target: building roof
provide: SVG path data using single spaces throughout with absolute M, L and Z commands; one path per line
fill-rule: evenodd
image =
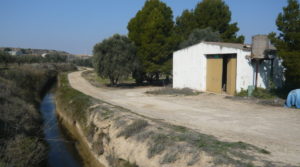
M 237 49 L 246 50 L 250 51 L 251 49 L 251 45 L 244 44 L 234 43 L 217 42 L 207 42 L 203 41 L 205 42 L 200 42 L 203 43 L 213 45 L 217 45 L 223 47 L 233 48 Z

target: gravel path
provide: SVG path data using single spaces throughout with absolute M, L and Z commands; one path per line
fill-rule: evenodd
M 206 134 L 214 135 L 222 140 L 231 141 L 241 141 L 255 145 L 270 151 L 271 155 L 265 158 L 272 161 L 287 163 L 294 165 L 300 166 L 300 110 L 292 109 L 288 109 L 281 107 L 273 107 L 230 100 L 221 95 L 206 94 L 206 93 L 195 96 L 158 96 L 145 94 L 144 92 L 150 89 L 158 89 L 151 87 L 146 87 L 130 89 L 114 89 L 98 88 L 93 86 L 81 76 L 81 71 L 69 73 L 68 77 L 72 87 L 88 95 L 131 110 L 136 113 L 149 117 L 166 121 L 171 123 L 188 127 Z

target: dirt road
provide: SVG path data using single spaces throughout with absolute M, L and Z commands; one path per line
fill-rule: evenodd
M 266 106 L 246 103 L 238 101 L 234 101 L 227 99 L 220 95 L 205 94 L 201 94 L 197 96 L 158 96 L 150 95 L 143 93 L 147 90 L 156 88 L 147 87 L 131 89 L 113 89 L 97 88 L 93 86 L 81 76 L 81 71 L 69 73 L 68 77 L 72 87 L 88 95 L 131 110 L 136 113 L 157 119 L 161 119 L 171 123 L 188 127 L 206 134 L 214 135 L 222 140 L 231 141 L 241 141 L 255 145 L 265 149 L 271 152 L 270 160 L 277 162 L 282 162 L 300 166 L 300 110 Z

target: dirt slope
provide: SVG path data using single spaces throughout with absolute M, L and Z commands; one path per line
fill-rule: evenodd
M 271 152 L 271 160 L 287 163 L 294 165 L 300 166 L 300 111 L 296 110 L 277 107 L 273 107 L 246 103 L 229 100 L 220 95 L 203 94 L 196 96 L 182 97 L 184 96 L 154 96 L 145 94 L 144 91 L 155 88 L 147 87 L 132 89 L 113 89 L 97 88 L 93 86 L 81 76 L 81 71 L 69 73 L 68 77 L 72 87 L 88 95 L 131 110 L 139 114 L 158 119 L 164 120 L 168 122 L 188 127 L 207 134 L 213 135 L 223 140 L 232 141 L 243 141 L 266 149 Z

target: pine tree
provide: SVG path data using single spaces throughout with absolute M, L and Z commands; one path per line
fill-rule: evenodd
M 171 8 L 164 3 L 159 0 L 147 0 L 144 5 L 142 9 L 138 12 L 134 18 L 132 18 L 128 24 L 128 37 L 134 42 L 137 47 L 137 56 L 139 59 L 141 67 L 135 71 L 135 78 L 141 80 L 145 77 L 150 81 L 154 79 L 158 79 L 161 72 L 170 73 L 171 67 L 170 63 L 171 63 L 172 52 L 174 47 L 174 42 L 173 31 L 174 25 L 172 12 Z
M 210 27 L 214 31 L 219 32 L 221 36 L 223 42 L 227 42 L 242 43 L 244 42 L 244 36 L 237 36 L 237 33 L 239 30 L 237 23 L 230 23 L 231 19 L 231 13 L 229 8 L 223 0 L 204 0 L 197 4 L 195 9 L 190 11 L 186 10 L 183 12 L 181 16 L 176 19 L 176 32 L 180 34 L 183 39 L 187 39 L 187 38 L 192 31 L 197 28 L 200 29 L 204 29 Z
M 189 36 L 187 40 L 184 40 L 184 41 L 180 43 L 179 48 L 185 48 L 192 45 L 196 44 L 202 41 L 215 42 L 219 42 L 221 39 L 220 34 L 218 32 L 214 32 L 211 28 L 206 28 L 204 29 L 194 29 Z
M 294 88 L 300 88 L 300 8 L 299 4 L 297 0 L 288 0 L 288 5 L 283 8 L 283 12 L 278 15 L 276 22 L 277 27 L 280 32 L 278 36 L 274 32 L 269 35 L 272 41 L 275 45 L 277 49 L 279 55 L 283 60 L 283 64 L 286 69 L 285 73 L 286 81 L 286 86 Z

